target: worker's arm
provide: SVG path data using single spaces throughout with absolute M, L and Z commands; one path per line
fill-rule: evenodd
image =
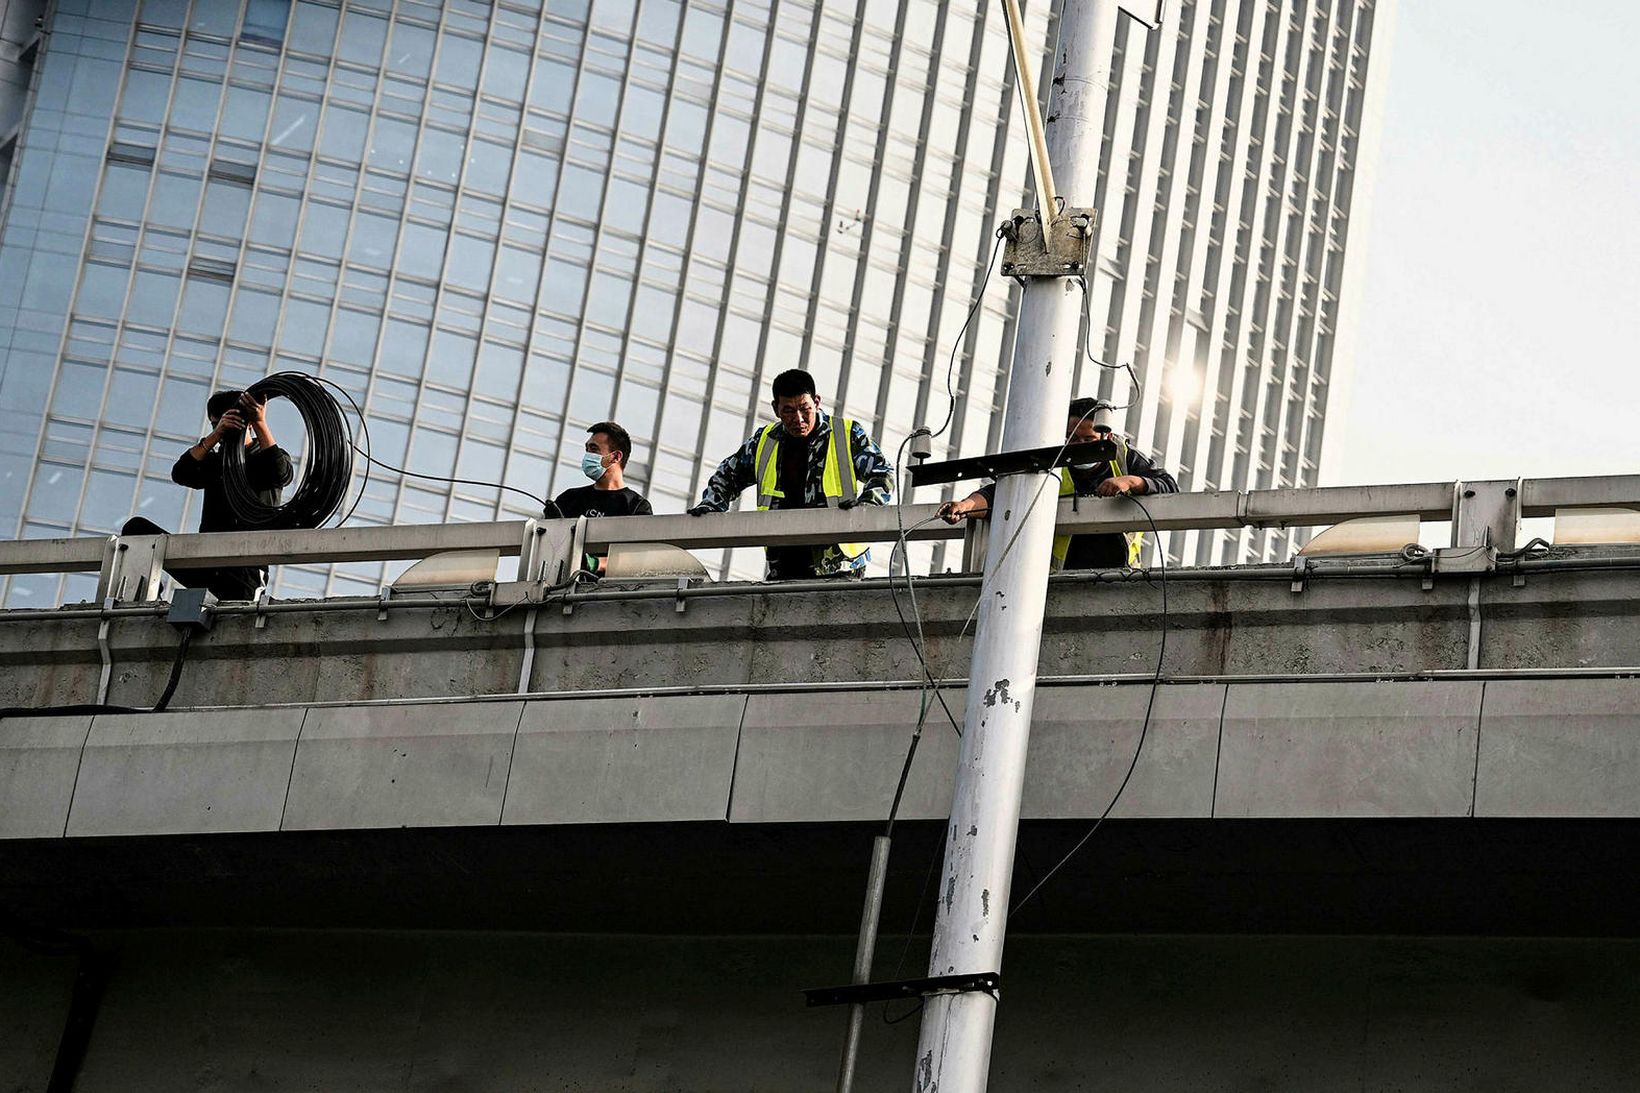
M 943 503 L 937 514 L 949 524 L 955 524 L 964 519 L 976 519 L 988 517 L 991 500 L 995 490 L 995 484 L 988 484 L 973 492 L 964 498 Z
M 721 462 L 704 488 L 701 501 L 687 511 L 694 516 L 709 512 L 726 512 L 738 495 L 754 482 L 755 470 L 755 454 L 760 431 L 756 432 L 734 453 Z
M 1128 455 L 1128 474 L 1108 478 L 1098 484 L 1095 491 L 1099 496 L 1113 496 L 1119 494 L 1140 495 L 1174 493 L 1178 492 L 1178 485 L 1174 476 L 1141 452 L 1130 449 Z
M 172 469 L 172 478 L 175 483 L 189 489 L 203 489 L 219 476 L 217 472 L 207 465 L 207 459 L 216 446 L 225 437 L 237 438 L 243 426 L 243 420 L 235 410 L 230 410 L 219 418 L 215 427 L 179 457 Z
M 893 494 L 892 487 L 894 468 L 878 445 L 858 422 L 851 422 L 850 448 L 855 475 L 858 485 L 857 504 L 885 505 L 891 502 Z
M 277 443 L 266 421 L 265 404 L 258 400 L 248 392 L 242 392 L 235 411 L 246 427 L 252 431 L 261 449 L 273 449 L 277 447 Z

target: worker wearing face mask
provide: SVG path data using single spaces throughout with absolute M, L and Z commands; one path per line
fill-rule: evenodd
M 624 476 L 632 451 L 631 439 L 626 430 L 614 422 L 606 421 L 590 426 L 581 461 L 582 474 L 593 481 L 588 485 L 563 490 L 546 510 L 546 516 L 569 518 L 615 516 L 644 516 L 653 514 L 650 502 L 642 495 L 625 484 Z M 598 573 L 604 572 L 606 557 L 602 555 L 586 555 L 581 563 L 587 570 Z
M 1059 495 L 1113 497 L 1119 495 L 1141 495 L 1178 492 L 1178 485 L 1173 475 L 1140 452 L 1131 449 L 1124 437 L 1096 418 L 1113 407 L 1095 398 L 1078 398 L 1069 403 L 1066 434 L 1067 443 L 1109 439 L 1115 446 L 1114 457 L 1083 465 L 1071 465 L 1061 470 Z M 1054 569 L 1102 569 L 1137 565 L 1141 541 L 1139 534 L 1106 533 L 1056 537 L 1053 545 Z M 938 513 L 948 524 L 988 516 L 995 485 L 990 483 L 965 498 L 943 504 Z
M 632 450 L 630 435 L 619 424 L 606 421 L 589 426 L 580 468 L 592 484 L 568 489 L 559 494 L 554 502 L 564 518 L 612 516 L 653 515 L 651 505 L 646 498 L 625 484 L 624 475 Z

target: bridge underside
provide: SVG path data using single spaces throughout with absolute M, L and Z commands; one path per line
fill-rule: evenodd
M 871 838 L 881 827 L 862 823 L 754 824 L 701 822 L 165 836 L 0 842 L 6 908 L 13 919 L 78 931 L 147 928 L 425 929 L 703 935 L 848 934 L 856 929 Z M 1633 937 L 1640 900 L 1640 820 L 1311 820 L 1112 820 L 1011 920 L 1010 934 L 1313 934 Z M 914 820 L 897 826 L 885 905 L 884 931 L 927 933 L 937 895 L 929 878 L 943 824 Z M 1019 899 L 1087 833 L 1088 821 L 1028 821 L 1022 826 L 1014 898 Z
M 918 666 L 886 589 L 869 583 L 813 593 L 740 592 L 711 598 L 612 600 L 483 619 L 462 605 L 228 616 L 192 644 L 170 714 L 54 713 L 0 718 L 0 1088 L 44 1089 L 55 1062 L 73 1057 L 77 1092 L 197 1089 L 750 1091 L 831 1088 L 843 1015 L 803 1009 L 797 990 L 847 980 L 871 837 L 880 829 L 919 706 Z M 1243 579 L 1182 581 L 1171 589 L 1166 682 L 1145 720 L 1162 621 L 1155 586 L 1058 582 L 1050 602 L 1015 884 L 1016 899 L 1059 863 L 1105 808 L 1144 737 L 1133 779 L 1109 821 L 1011 921 L 993 1090 L 1437 1089 L 1627 1091 L 1640 1086 L 1640 941 L 1640 574 L 1632 570 L 1453 579 Z M 876 978 L 922 972 L 956 741 L 938 706 L 929 720 L 895 837 Z M 93 701 L 103 667 L 94 620 L 0 625 L 0 700 L 35 707 Z M 177 635 L 158 619 L 119 618 L 109 627 L 109 702 L 147 704 L 161 690 Z M 935 670 L 961 674 L 973 589 L 929 587 L 918 594 Z M 917 1021 L 868 1020 L 860 1088 L 905 1088 L 911 1075 Z

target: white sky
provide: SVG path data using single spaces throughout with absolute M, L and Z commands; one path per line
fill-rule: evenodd
M 1640 472 L 1640 115 L 1640 3 L 1623 0 L 1399 0 L 1391 53 L 1375 197 L 1364 239 L 1366 266 L 1360 283 L 1353 390 L 1344 411 L 1328 419 L 1341 448 L 1328 484 Z

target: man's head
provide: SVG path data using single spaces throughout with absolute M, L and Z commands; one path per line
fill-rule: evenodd
M 1092 397 L 1075 398 L 1069 403 L 1066 430 L 1066 440 L 1087 441 L 1108 436 L 1112 430 L 1108 423 L 1104 420 L 1109 412 L 1114 409 L 1108 402 Z
M 812 375 L 802 369 L 792 369 L 775 376 L 772 385 L 772 407 L 788 434 L 797 437 L 807 437 L 817 425 L 821 405 Z
M 224 414 L 238 406 L 241 397 L 244 392 L 240 390 L 222 390 L 211 395 L 207 402 L 207 416 L 213 428 L 217 425 Z
M 618 464 L 624 472 L 630 459 L 632 444 L 630 436 L 623 427 L 612 421 L 603 421 L 589 427 L 587 440 L 584 448 L 585 454 L 598 456 L 603 467 L 607 468 Z

